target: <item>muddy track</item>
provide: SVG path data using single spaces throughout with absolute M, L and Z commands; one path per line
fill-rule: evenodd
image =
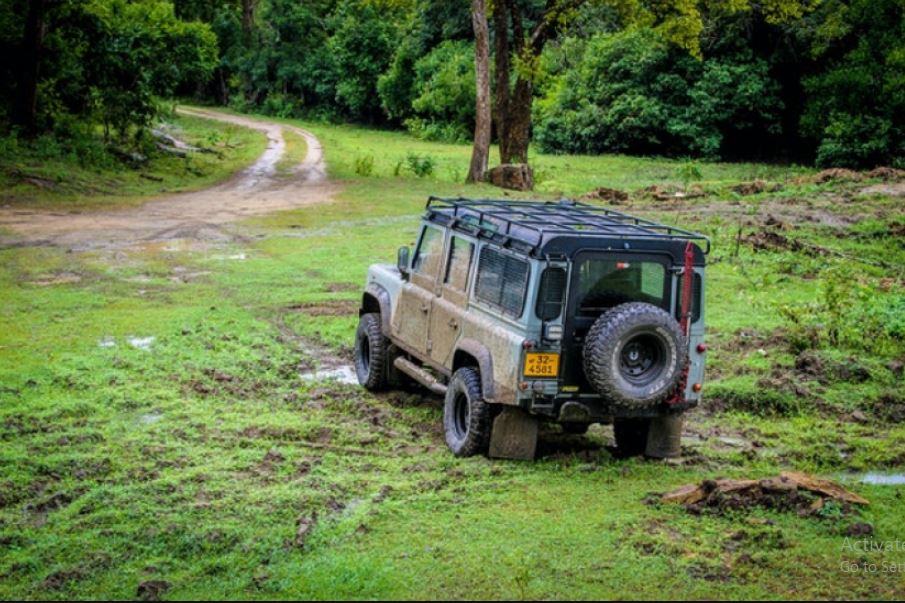
M 232 240 L 238 237 L 225 226 L 246 218 L 330 201 L 338 186 L 328 182 L 322 147 L 317 138 L 308 131 L 292 126 L 204 109 L 180 108 L 182 114 L 216 120 L 258 130 L 268 137 L 268 145 L 263 154 L 251 165 L 220 184 L 204 190 L 163 196 L 136 207 L 110 210 L 87 210 L 59 211 L 19 209 L 0 209 L 0 227 L 14 233 L 11 237 L 0 236 L 0 247 L 25 246 L 56 246 L 79 250 L 121 248 L 158 242 L 181 241 L 187 244 Z M 306 158 L 286 175 L 277 176 L 276 167 L 285 152 L 284 129 L 303 137 L 307 146 Z

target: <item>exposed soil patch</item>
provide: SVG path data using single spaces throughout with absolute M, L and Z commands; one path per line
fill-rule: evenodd
M 796 179 L 800 182 L 812 182 L 820 184 L 836 181 L 860 181 L 864 179 L 863 173 L 852 170 L 841 168 L 833 168 L 823 170 L 814 175 Z
M 905 170 L 888 167 L 878 167 L 866 173 L 867 178 L 878 178 L 887 181 L 892 181 L 905 180 Z
M 771 184 L 761 180 L 755 180 L 750 182 L 741 183 L 732 187 L 729 189 L 738 194 L 745 196 L 763 193 L 766 192 L 779 192 L 783 187 L 779 184 Z
M 870 372 L 854 358 L 850 358 L 843 362 L 836 361 L 826 357 L 813 350 L 805 350 L 796 357 L 795 366 L 796 371 L 805 379 L 813 379 L 825 385 L 835 381 L 862 383 L 872 378 Z
M 840 506 L 843 511 L 850 511 L 853 505 L 868 505 L 867 500 L 830 481 L 795 472 L 784 472 L 779 476 L 759 480 L 745 479 L 727 479 L 705 480 L 698 484 L 688 484 L 662 496 L 661 501 L 666 503 L 683 504 L 690 512 L 698 514 L 707 511 L 720 514 L 760 507 L 782 511 L 794 511 L 803 516 L 819 514 L 830 500 Z
M 628 201 L 629 195 L 627 192 L 615 189 L 604 187 L 600 187 L 582 195 L 581 195 L 580 199 L 587 200 L 602 201 L 614 205 L 619 205 Z
M 81 275 L 69 272 L 64 272 L 42 277 L 28 282 L 28 284 L 38 286 L 50 286 L 64 284 L 77 283 L 81 281 L 82 279 Z
M 905 182 L 897 182 L 893 183 L 876 184 L 864 188 L 859 191 L 861 194 L 870 195 L 876 194 L 897 197 L 905 196 Z
M 287 309 L 300 312 L 313 317 L 326 316 L 346 316 L 353 315 L 357 312 L 359 305 L 358 300 L 330 300 L 321 302 L 311 302 L 293 305 Z
M 169 582 L 162 580 L 150 580 L 141 583 L 138 585 L 136 595 L 141 601 L 160 601 L 163 594 L 172 586 Z

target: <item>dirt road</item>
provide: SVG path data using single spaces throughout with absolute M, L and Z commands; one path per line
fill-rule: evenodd
M 20 209 L 0 209 L 0 227 L 11 230 L 14 234 L 13 244 L 59 246 L 79 250 L 128 247 L 132 245 L 174 240 L 213 241 L 232 238 L 222 227 L 244 218 L 329 201 L 337 187 L 328 182 L 321 144 L 313 134 L 300 128 L 208 110 L 180 108 L 179 113 L 222 121 L 259 130 L 268 137 L 268 147 L 255 163 L 221 184 L 201 191 L 168 195 L 131 208 L 95 211 L 87 210 L 68 212 Z M 288 175 L 276 177 L 276 166 L 285 151 L 284 128 L 304 137 L 307 147 L 307 157 Z

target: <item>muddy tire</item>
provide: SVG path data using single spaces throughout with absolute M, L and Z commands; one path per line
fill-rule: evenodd
M 395 390 L 414 391 L 420 386 L 413 379 L 395 367 L 394 362 L 397 358 L 405 355 L 396 345 L 389 344 L 386 359 L 386 382 L 387 388 Z
M 356 335 L 354 353 L 354 362 L 357 378 L 360 384 L 370 391 L 379 391 L 385 389 L 387 384 L 388 339 L 382 334 L 380 316 L 376 313 L 369 313 L 361 315 Z
M 645 453 L 650 423 L 650 419 L 642 419 L 632 418 L 630 419 L 615 419 L 613 425 L 614 436 L 618 455 L 622 457 L 638 456 Z
M 588 381 L 597 392 L 615 406 L 633 409 L 649 408 L 665 400 L 675 389 L 680 380 L 687 361 L 687 341 L 675 319 L 661 308 L 642 302 L 633 302 L 616 306 L 600 316 L 588 332 L 584 346 L 584 368 Z
M 451 451 L 457 456 L 466 457 L 485 452 L 489 442 L 492 423 L 491 407 L 483 400 L 480 373 L 475 368 L 463 367 L 456 371 L 449 382 L 445 398 L 443 422 L 446 442 Z

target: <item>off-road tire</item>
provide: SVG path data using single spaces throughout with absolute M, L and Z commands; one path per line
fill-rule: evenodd
M 617 419 L 613 423 L 614 438 L 616 443 L 617 454 L 622 457 L 638 456 L 645 453 L 650 422 L 650 419 L 632 418 Z
M 675 391 L 687 362 L 687 341 L 675 319 L 662 309 L 644 302 L 632 302 L 619 305 L 602 314 L 594 323 L 587 334 L 583 349 L 584 369 L 588 381 L 597 392 L 614 406 L 630 409 L 650 408 L 663 401 Z
M 359 383 L 370 391 L 379 391 L 385 389 L 387 385 L 388 340 L 381 331 L 381 322 L 379 313 L 368 313 L 361 315 L 356 334 L 354 354 L 354 366 Z
M 386 382 L 387 388 L 395 390 L 411 391 L 416 389 L 420 386 L 412 378 L 395 367 L 394 362 L 397 358 L 405 355 L 397 346 L 390 344 L 387 349 L 386 362 Z
M 446 443 L 455 456 L 466 457 L 485 452 L 489 442 L 492 423 L 491 406 L 483 400 L 480 374 L 476 368 L 464 367 L 457 370 L 450 380 L 445 397 L 443 421 Z

